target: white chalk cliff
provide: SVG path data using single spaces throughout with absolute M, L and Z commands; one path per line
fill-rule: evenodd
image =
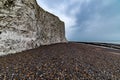
M 38 47 L 41 45 L 45 45 L 62 42 L 67 42 L 66 38 L 65 37 L 65 31 L 64 22 L 60 21 L 59 18 L 50 13 L 49 13 L 41 8 L 42 7 L 39 7 L 36 1 L 37 0 L 0 0 L 0 55 L 4 55 L 14 53 L 19 52 L 30 49 Z

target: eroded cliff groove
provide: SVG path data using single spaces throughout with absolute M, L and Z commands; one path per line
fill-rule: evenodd
M 44 10 L 40 7 L 38 5 L 36 1 L 37 0 L 0 0 L 0 55 L 5 55 L 7 54 L 19 52 L 30 49 L 35 48 L 41 45 L 45 45 L 62 42 L 66 42 L 65 33 L 64 22 L 60 21 L 60 19 L 56 16 Z

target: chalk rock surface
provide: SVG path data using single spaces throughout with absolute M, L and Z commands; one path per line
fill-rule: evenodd
M 60 19 L 52 14 L 44 10 L 40 7 L 38 5 L 36 1 L 37 0 L 0 0 L 0 55 L 5 55 L 7 54 L 19 52 L 30 49 L 35 48 L 41 45 L 45 45 L 62 42 L 67 42 L 65 36 L 64 22 L 60 21 Z

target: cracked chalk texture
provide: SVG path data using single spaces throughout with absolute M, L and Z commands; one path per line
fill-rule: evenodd
M 38 5 L 36 1 L 37 0 L 0 0 L 0 55 L 5 55 L 13 53 L 20 52 L 26 50 L 35 48 L 41 45 L 47 45 L 55 43 L 63 42 L 67 42 L 66 38 L 65 37 L 65 31 L 64 22 L 60 21 L 60 19 L 56 16 L 44 10 L 40 7 Z

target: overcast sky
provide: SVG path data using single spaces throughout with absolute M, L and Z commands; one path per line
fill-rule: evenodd
M 37 0 L 39 5 L 44 9 L 58 16 L 61 20 L 65 22 L 66 34 L 67 39 L 73 41 L 99 41 L 106 42 L 119 41 L 120 43 L 120 0 Z

